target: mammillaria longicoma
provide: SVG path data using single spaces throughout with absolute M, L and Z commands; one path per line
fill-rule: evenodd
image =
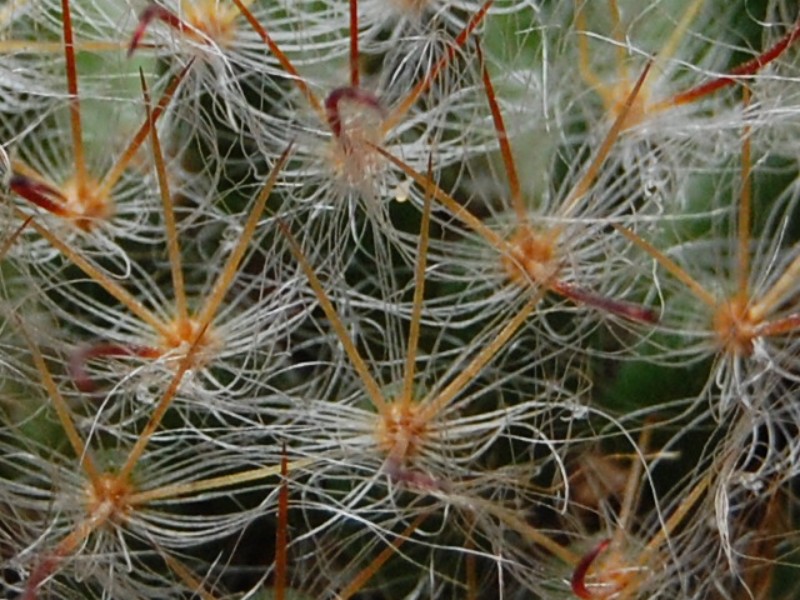
M 800 345 L 800 168 L 800 13 L 788 0 L 576 0 L 572 2 L 505 0 L 5 0 L 0 14 L 0 587 L 6 598 L 276 598 L 788 599 L 797 597 Z

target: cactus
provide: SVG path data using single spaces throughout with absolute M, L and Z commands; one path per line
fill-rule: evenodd
M 526 2 L 514 0 L 6 0 L 0 10 L 0 585 L 7 598 L 292 598 L 789 599 L 798 595 L 794 491 L 798 483 L 800 346 L 797 128 L 800 123 L 800 13 L 786 0 L 705 0 Z

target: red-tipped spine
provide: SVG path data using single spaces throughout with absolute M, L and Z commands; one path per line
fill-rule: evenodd
M 127 55 L 129 57 L 134 53 L 139 46 L 142 38 L 152 21 L 159 20 L 165 23 L 172 28 L 180 32 L 185 32 L 190 28 L 179 18 L 175 14 L 163 7 L 158 5 L 149 5 L 140 15 L 138 25 L 132 37 L 128 48 Z
M 350 30 L 350 84 L 353 88 L 357 88 L 360 82 L 359 63 L 359 49 L 358 10 L 358 0 L 350 0 L 350 20 L 349 24 Z
M 335 138 L 343 140 L 343 125 L 340 112 L 340 103 L 343 101 L 358 103 L 375 110 L 384 116 L 385 112 L 378 98 L 368 92 L 352 86 L 335 88 L 325 99 L 325 108 L 327 121 L 332 133 Z
M 657 313 L 651 309 L 637 304 L 604 297 L 574 285 L 562 282 L 554 282 L 550 287 L 555 292 L 578 303 L 587 305 L 615 315 L 630 321 L 651 324 L 657 323 L 659 319 Z
M 720 89 L 736 83 L 740 77 L 753 75 L 778 58 L 792 45 L 800 38 L 800 20 L 798 20 L 792 30 L 766 51 L 752 59 L 734 68 L 726 74 L 676 95 L 668 103 L 672 105 L 680 105 L 693 102 Z
M 596 547 L 584 556 L 580 561 L 573 572 L 571 580 L 571 589 L 575 595 L 583 600 L 591 600 L 597 597 L 586 587 L 585 579 L 588 572 L 598 555 L 604 551 L 611 543 L 611 539 L 605 539 L 599 543 Z
M 16 174 L 11 177 L 9 186 L 12 191 L 21 197 L 51 213 L 55 214 L 62 217 L 67 216 L 69 212 L 66 206 L 67 200 L 58 190 L 46 184 L 38 182 L 26 176 Z
M 285 442 L 283 443 L 281 458 L 281 480 L 278 501 L 278 521 L 276 535 L 276 548 L 274 594 L 275 600 L 284 600 L 286 596 L 288 565 L 288 521 L 289 501 L 288 478 L 288 461 Z
M 755 328 L 755 337 L 770 337 L 782 335 L 793 332 L 800 329 L 800 314 L 796 313 L 774 321 L 764 323 Z
M 90 393 L 96 390 L 96 386 L 86 368 L 86 364 L 90 359 L 108 357 L 123 357 L 132 356 L 151 359 L 159 356 L 158 350 L 150 347 L 133 345 L 129 346 L 108 342 L 100 343 L 78 350 L 71 355 L 68 365 L 68 369 L 78 390 L 85 393 Z

